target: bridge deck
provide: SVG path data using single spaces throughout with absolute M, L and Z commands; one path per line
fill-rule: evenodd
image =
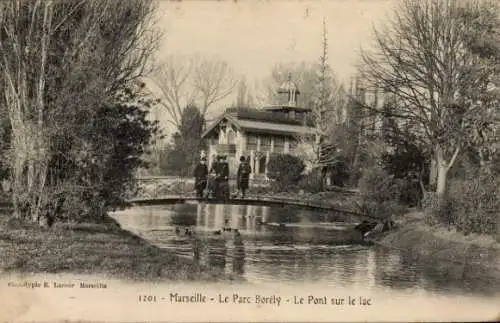
M 277 198 L 252 197 L 246 198 L 232 198 L 226 201 L 222 200 L 216 200 L 201 198 L 190 196 L 170 195 L 172 196 L 167 196 L 151 198 L 140 198 L 130 199 L 128 202 L 132 205 L 155 205 L 176 204 L 194 202 L 201 202 L 213 204 L 259 205 L 264 206 L 295 206 L 309 208 L 309 209 L 324 210 L 339 212 L 353 215 L 365 217 L 364 215 L 357 212 L 347 210 L 343 210 L 331 205 L 318 202 L 308 201 L 301 201 L 289 199 Z

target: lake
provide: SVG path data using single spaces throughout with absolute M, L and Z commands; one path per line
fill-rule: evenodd
M 451 279 L 434 268 L 417 263 L 412 256 L 401 251 L 375 246 L 360 245 L 358 233 L 351 229 L 359 220 L 351 216 L 291 207 L 276 207 L 194 203 L 160 206 L 136 207 L 114 213 L 113 217 L 126 229 L 162 248 L 167 248 L 182 257 L 187 257 L 240 278 L 252 285 L 273 284 L 319 283 L 323 286 L 342 288 L 361 288 L 365 290 L 381 291 L 416 292 L 422 291 L 446 295 L 496 295 L 500 287 L 487 281 L 476 280 Z

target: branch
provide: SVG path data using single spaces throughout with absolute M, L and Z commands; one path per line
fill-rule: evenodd
M 457 148 L 456 148 L 454 153 L 447 167 L 448 170 L 451 169 L 451 168 L 455 162 L 458 156 L 460 151 L 460 147 L 459 147 Z

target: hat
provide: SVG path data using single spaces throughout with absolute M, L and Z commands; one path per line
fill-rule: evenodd
M 241 156 L 240 159 L 241 163 L 242 162 L 246 160 L 244 156 Z

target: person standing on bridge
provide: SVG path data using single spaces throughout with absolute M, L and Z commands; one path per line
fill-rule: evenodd
M 249 177 L 251 172 L 251 168 L 249 163 L 247 159 L 243 156 L 241 156 L 240 159 L 240 164 L 238 168 L 237 175 L 237 187 L 238 189 L 241 193 L 242 198 L 245 198 L 245 193 L 249 186 Z
M 228 183 L 229 171 L 229 166 L 226 160 L 226 156 L 222 155 L 218 155 L 218 161 L 215 167 L 216 179 L 217 186 L 216 188 L 217 192 L 216 195 L 218 198 L 222 198 L 227 199 L 229 195 L 229 187 Z
M 207 184 L 208 168 L 206 164 L 206 158 L 202 157 L 200 161 L 195 168 L 194 172 L 196 196 L 200 198 L 203 197 L 203 192 Z

